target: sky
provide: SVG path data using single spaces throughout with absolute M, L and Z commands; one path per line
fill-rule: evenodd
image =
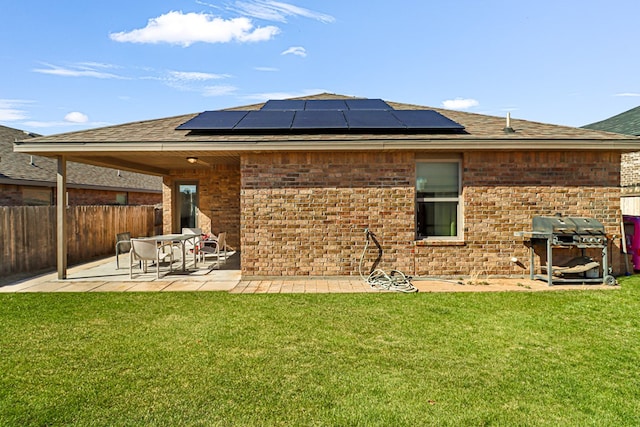
M 343 0 L 105 0 L 3 0 L 0 9 L 0 125 L 46 135 L 239 106 L 266 101 L 326 92 L 501 116 L 578 127 L 599 121 L 640 105 L 639 0 L 439 0 L 351 1 Z

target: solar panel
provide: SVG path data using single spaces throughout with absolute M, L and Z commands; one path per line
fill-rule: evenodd
M 382 130 L 391 132 L 414 131 L 461 131 L 465 127 L 433 110 L 395 110 L 381 99 L 333 99 L 331 100 L 269 100 L 260 110 L 244 111 L 206 111 L 177 127 L 180 130 L 233 132 L 256 131 L 306 132 L 311 130 L 316 131 L 355 131 Z
M 387 104 L 386 102 L 381 99 L 349 99 L 345 101 L 347 105 L 350 110 L 392 110 L 392 107 Z
M 304 100 L 268 100 L 260 110 L 304 110 L 306 101 Z
M 327 110 L 342 111 L 347 110 L 347 105 L 344 100 L 308 100 L 305 106 L 305 110 L 309 111 L 310 110 Z
M 391 106 L 381 99 L 334 99 L 330 100 L 268 100 L 260 110 L 292 110 L 296 111 L 305 110 L 337 110 L 341 111 L 348 110 L 392 110 Z
M 231 130 L 247 113 L 247 111 L 206 111 L 177 127 L 178 130 Z
M 404 125 L 389 111 L 377 110 L 349 110 L 344 112 L 346 118 L 348 123 L 349 129 L 386 129 L 393 130 L 404 129 Z
M 272 111 L 266 111 L 258 110 L 256 111 L 249 111 L 247 115 L 234 127 L 234 130 L 289 130 L 291 127 L 295 113 L 294 111 L 280 111 L 276 110 Z
M 293 130 L 314 129 L 318 130 L 329 129 L 342 129 L 347 130 L 348 126 L 344 115 L 342 111 L 328 110 L 310 110 L 305 111 L 297 111 L 295 115 L 291 129 Z
M 459 130 L 465 129 L 463 126 L 435 111 L 431 110 L 394 110 L 392 114 L 409 129 L 413 130 L 422 129 Z

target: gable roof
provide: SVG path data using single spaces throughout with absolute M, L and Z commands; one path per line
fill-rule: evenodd
M 596 132 L 579 128 L 534 122 L 525 120 L 511 119 L 511 127 L 516 131 L 512 133 L 504 133 L 505 118 L 417 105 L 386 101 L 389 105 L 398 110 L 433 110 L 465 127 L 465 133 L 459 134 L 429 135 L 429 139 L 448 139 L 486 140 L 505 139 L 513 140 L 548 139 L 560 140 L 564 139 L 585 140 L 624 140 L 629 138 L 606 132 Z M 177 127 L 197 116 L 199 112 L 172 117 L 127 123 L 82 131 L 41 137 L 31 141 L 39 143 L 50 142 L 177 142 L 202 141 L 240 141 L 247 140 L 247 135 L 195 135 L 186 130 L 176 130 Z M 352 97 L 332 94 L 320 94 L 292 99 L 312 100 L 317 99 L 347 99 Z M 265 103 L 256 104 L 226 109 L 230 111 L 245 110 L 259 110 Z M 389 135 L 379 134 L 360 134 L 349 137 L 354 140 L 365 140 L 377 135 L 383 138 L 389 138 Z M 260 140 L 275 140 L 274 134 L 267 135 L 251 135 L 251 139 Z M 304 139 L 322 140 L 326 135 L 320 132 L 314 135 L 304 135 Z M 410 139 L 416 139 L 415 133 L 404 137 Z M 402 135 L 393 134 L 393 138 L 403 138 Z
M 16 140 L 32 140 L 39 135 L 0 125 L 0 184 L 28 185 L 39 186 L 54 186 L 56 182 L 57 166 L 56 161 L 50 158 L 14 152 L 13 145 Z M 162 188 L 162 181 L 159 177 L 129 172 L 121 172 L 118 176 L 118 170 L 79 163 L 71 162 L 67 166 L 67 185 L 71 188 L 79 188 L 121 191 L 135 191 L 160 193 Z
M 640 106 L 639 106 L 604 120 L 583 126 L 583 128 L 612 132 L 629 135 L 640 136 Z
M 48 155 L 64 153 L 69 159 L 106 166 L 118 164 L 120 168 L 166 175 L 173 169 L 191 167 L 185 164 L 188 156 L 208 156 L 205 163 L 209 165 L 228 162 L 239 163 L 240 152 L 281 151 L 355 150 L 382 150 L 397 149 L 451 151 L 480 150 L 610 150 L 623 152 L 640 151 L 640 138 L 600 131 L 541 123 L 517 119 L 511 119 L 512 132 L 505 132 L 506 118 L 386 101 L 395 110 L 433 110 L 463 126 L 465 132 L 449 133 L 383 133 L 341 133 L 316 131 L 302 134 L 280 133 L 263 133 L 241 134 L 193 132 L 175 129 L 197 116 L 201 112 L 165 118 L 135 122 L 76 132 L 41 137 L 23 141 L 16 145 L 15 151 Z M 291 99 L 307 100 L 330 99 L 358 99 L 342 95 L 325 93 L 316 95 Z M 230 111 L 244 111 L 259 110 L 264 103 L 226 109 Z

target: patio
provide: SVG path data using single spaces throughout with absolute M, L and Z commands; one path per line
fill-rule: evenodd
M 174 260 L 173 271 L 169 272 L 167 263 L 161 264 L 161 277 L 157 280 L 154 267 L 149 268 L 146 274 L 136 267 L 132 279 L 129 278 L 129 263 L 128 254 L 120 255 L 120 269 L 116 269 L 116 261 L 115 256 L 69 268 L 67 279 L 59 281 L 55 272 L 0 285 L 0 293 L 51 292 L 168 292 L 191 291 L 219 291 L 242 294 L 272 293 L 374 293 L 387 292 L 373 289 L 358 276 L 346 277 L 270 277 L 242 279 L 240 269 L 240 253 L 234 251 L 217 270 L 215 261 L 199 262 L 194 269 L 192 260 L 187 257 L 187 272 L 181 272 L 181 260 Z M 544 281 L 533 281 L 526 278 L 462 278 L 453 280 L 426 278 L 416 278 L 411 281 L 420 292 L 476 292 L 531 291 L 615 289 L 619 286 L 589 285 L 580 284 L 548 286 Z

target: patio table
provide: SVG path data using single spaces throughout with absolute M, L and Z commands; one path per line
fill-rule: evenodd
M 186 249 L 185 247 L 186 241 L 193 239 L 194 245 L 195 248 L 196 239 L 200 235 L 192 234 L 167 234 L 165 235 L 158 235 L 147 238 L 149 239 L 153 239 L 159 242 L 175 242 L 180 243 L 182 252 L 182 271 L 185 272 L 186 270 Z M 194 251 L 193 257 L 194 267 L 196 267 L 197 257 L 196 251 Z

